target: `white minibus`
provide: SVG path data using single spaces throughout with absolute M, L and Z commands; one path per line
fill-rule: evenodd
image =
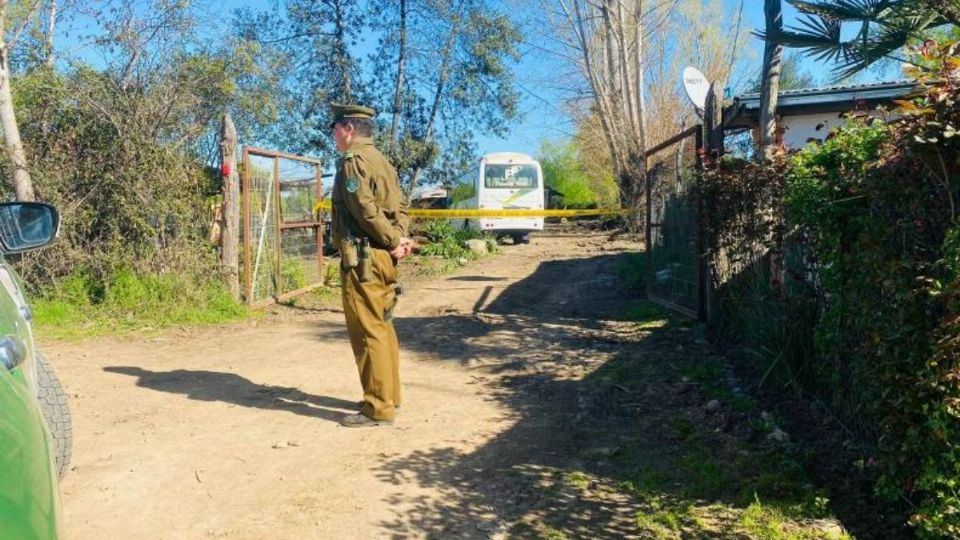
M 518 153 L 504 152 L 487 154 L 481 158 L 476 166 L 457 178 L 450 194 L 452 209 L 509 209 L 544 210 L 544 183 L 540 164 L 528 155 Z M 529 243 L 529 232 L 543 230 L 544 218 L 536 217 L 456 219 L 452 221 L 455 225 L 491 233 L 497 237 L 512 236 L 514 243 Z

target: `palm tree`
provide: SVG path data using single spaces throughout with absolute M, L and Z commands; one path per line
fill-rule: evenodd
M 786 0 L 802 14 L 797 24 L 786 29 L 758 33 L 762 38 L 778 42 L 787 47 L 803 49 L 804 53 L 820 61 L 829 61 L 836 64 L 835 73 L 838 79 L 852 75 L 883 59 L 906 60 L 895 55 L 896 51 L 912 40 L 923 39 L 929 30 L 946 25 L 960 26 L 960 0 Z M 845 24 L 860 24 L 856 34 L 844 39 L 842 29 Z

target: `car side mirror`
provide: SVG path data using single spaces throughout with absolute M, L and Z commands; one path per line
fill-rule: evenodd
M 50 204 L 34 202 L 7 202 L 0 204 L 0 246 L 5 254 L 12 254 L 25 252 L 42 248 L 52 243 L 58 235 L 60 222 L 60 215 L 58 210 Z

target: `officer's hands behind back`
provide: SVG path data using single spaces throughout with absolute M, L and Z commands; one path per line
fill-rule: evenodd
M 400 241 L 397 247 L 390 251 L 391 256 L 399 261 L 409 255 L 417 247 L 419 247 L 417 243 L 411 239 L 406 237 L 401 237 Z

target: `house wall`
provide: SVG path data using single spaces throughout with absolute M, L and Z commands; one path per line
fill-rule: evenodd
M 831 130 L 844 124 L 846 112 L 841 113 L 835 112 L 813 114 L 785 116 L 780 120 L 787 128 L 783 136 L 784 142 L 788 149 L 795 150 L 803 148 L 811 137 L 823 141 Z M 872 116 L 882 116 L 881 111 L 872 110 L 868 112 Z M 896 118 L 895 114 L 887 113 L 888 118 Z M 818 131 L 817 125 L 821 126 Z

